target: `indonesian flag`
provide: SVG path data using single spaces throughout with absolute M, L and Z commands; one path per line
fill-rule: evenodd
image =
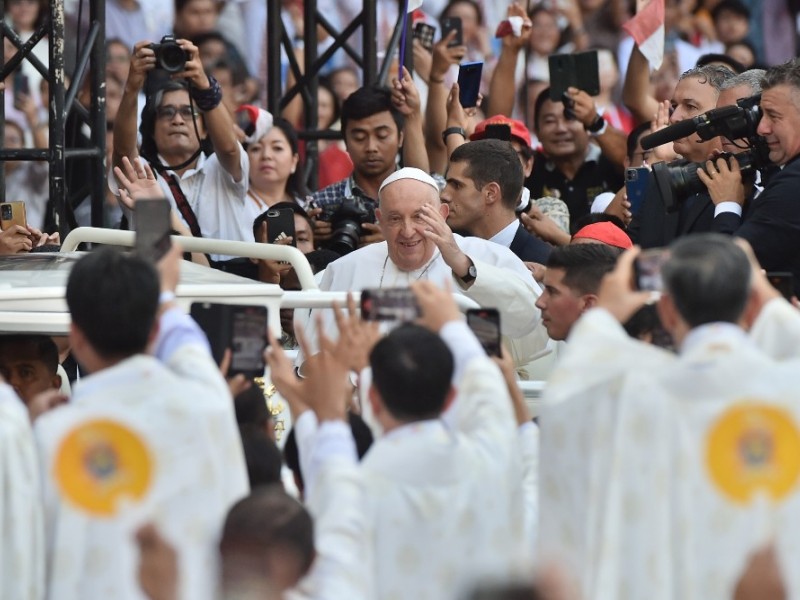
M 665 39 L 665 15 L 664 0 L 650 0 L 650 2 L 631 19 L 622 26 L 624 30 L 632 36 L 639 49 L 648 61 L 651 71 L 657 70 L 661 65 L 663 60 Z

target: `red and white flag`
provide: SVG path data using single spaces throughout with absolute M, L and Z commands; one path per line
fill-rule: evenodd
M 657 70 L 661 65 L 663 60 L 665 40 L 665 15 L 664 0 L 650 0 L 650 2 L 633 17 L 622 26 L 624 30 L 632 36 L 639 49 L 648 61 L 651 71 Z

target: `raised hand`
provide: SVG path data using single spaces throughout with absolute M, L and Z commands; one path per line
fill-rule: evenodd
M 114 173 L 120 188 L 120 201 L 131 210 L 135 210 L 136 201 L 143 199 L 164 198 L 167 197 L 159 184 L 150 166 L 137 158 L 132 161 L 127 157 L 123 157 L 121 167 L 114 167 Z
M 135 44 L 131 57 L 130 67 L 126 84 L 126 90 L 130 93 L 138 93 L 144 86 L 148 72 L 155 69 L 156 63 L 155 52 L 149 47 L 152 42 L 146 41 L 141 41 Z
M 361 319 L 358 313 L 355 301 L 349 292 L 347 298 L 347 312 L 346 314 L 336 302 L 333 307 L 339 334 L 337 342 L 333 351 L 335 356 L 350 370 L 359 372 L 369 364 L 369 355 L 381 336 L 377 322 L 368 322 Z
M 28 252 L 32 249 L 33 245 L 29 232 L 26 228 L 19 225 L 14 225 L 0 232 L 0 255 L 7 255 Z
M 425 226 L 419 231 L 426 237 L 432 240 L 439 250 L 445 263 L 451 268 L 455 277 L 462 278 L 468 274 L 471 261 L 456 243 L 454 235 L 441 212 L 430 205 L 422 205 L 420 216 Z
M 419 114 L 421 110 L 421 102 L 419 93 L 408 70 L 403 65 L 402 70 L 403 76 L 401 81 L 396 77 L 392 79 L 392 87 L 391 96 L 393 106 L 402 114 L 406 116 L 414 114 Z
M 445 76 L 451 65 L 459 64 L 466 54 L 466 45 L 448 47 L 448 45 L 456 36 L 457 31 L 453 30 L 445 37 L 433 45 L 433 56 L 430 75 L 430 84 L 442 83 Z
M 659 103 L 658 109 L 651 124 L 650 134 L 654 133 L 669 126 L 670 104 L 668 100 Z M 672 142 L 656 147 L 652 149 L 653 155 L 653 163 L 662 161 L 669 162 L 679 157 L 674 151 Z
M 418 323 L 437 334 L 448 322 L 460 320 L 462 317 L 449 286 L 443 290 L 430 281 L 418 281 L 411 284 L 411 289 L 417 300 L 421 313 Z

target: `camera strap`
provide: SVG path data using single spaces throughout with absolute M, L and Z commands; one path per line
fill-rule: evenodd
M 179 211 L 184 220 L 187 224 L 193 236 L 199 238 L 203 238 L 196 216 L 180 186 L 176 174 L 162 173 L 172 193 Z

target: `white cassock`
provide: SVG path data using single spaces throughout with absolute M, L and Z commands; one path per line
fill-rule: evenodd
M 87 377 L 74 386 L 70 404 L 41 416 L 34 427 L 42 456 L 48 551 L 49 597 L 55 600 L 145 599 L 137 581 L 138 551 L 133 540 L 134 530 L 145 519 L 153 521 L 178 551 L 181 598 L 195 600 L 212 598 L 217 584 L 218 536 L 229 507 L 250 491 L 230 392 L 210 354 L 197 325 L 177 308 L 163 314 L 156 352 L 165 362 L 151 356 L 137 355 Z M 128 426 L 146 442 L 156 467 L 152 488 L 141 504 L 110 518 L 95 517 L 70 503 L 60 492 L 53 478 L 54 459 L 62 438 L 77 425 L 96 418 L 108 418 Z M 172 351 L 161 353 L 168 343 Z
M 577 579 L 583 599 L 632 599 L 679 600 L 730 597 L 751 553 L 773 534 L 790 598 L 800 597 L 800 490 L 796 484 L 772 504 L 760 501 L 747 482 L 753 473 L 785 473 L 776 450 L 793 436 L 768 437 L 766 459 L 750 453 L 754 423 L 733 418 L 737 406 L 764 406 L 781 411 L 788 431 L 800 429 L 800 392 L 797 385 L 800 363 L 790 360 L 780 363 L 761 350 L 741 329 L 729 324 L 713 324 L 694 329 L 685 340 L 679 357 L 631 339 L 607 311 L 593 308 L 576 325 L 546 391 L 541 416 L 539 557 L 558 560 Z M 716 466 L 733 457 L 730 468 Z M 785 318 L 789 315 L 779 307 L 771 307 Z M 764 330 L 775 331 L 769 323 L 760 323 Z M 744 489 L 744 499 L 736 499 L 736 491 Z
M 45 552 L 44 547 L 44 524 L 39 477 L 39 466 L 34 438 L 27 410 L 12 388 L 3 383 L 0 388 L 0 595 L 3 599 L 40 600 L 44 597 Z
M 367 288 L 385 288 L 406 287 L 417 280 L 429 280 L 443 287 L 447 281 L 455 293 L 463 294 L 483 307 L 495 307 L 500 311 L 502 333 L 516 342 L 523 349 L 515 353 L 516 364 L 526 364 L 532 355 L 543 349 L 547 341 L 546 334 L 539 335 L 541 324 L 540 312 L 534 303 L 541 293 L 541 289 L 523 263 L 506 247 L 479 238 L 455 236 L 455 240 L 464 253 L 472 260 L 476 268 L 477 277 L 468 288 L 463 288 L 437 249 L 430 262 L 417 270 L 409 272 L 399 270 L 389 258 L 386 242 L 372 244 L 351 253 L 329 264 L 324 273 L 319 289 L 327 291 L 360 291 Z M 336 338 L 337 332 L 332 310 L 322 310 L 326 333 Z M 316 344 L 316 318 L 313 311 L 305 327 L 309 343 Z M 536 343 L 527 342 L 528 338 L 536 338 Z
M 378 600 L 409 598 L 417 600 L 445 600 L 459 597 L 477 581 L 510 577 L 529 568 L 529 544 L 525 538 L 523 497 L 520 489 L 523 477 L 518 434 L 507 387 L 497 366 L 484 353 L 464 322 L 451 322 L 440 333 L 456 357 L 456 364 L 465 364 L 456 402 L 442 418 L 404 425 L 379 438 L 361 462 L 368 516 L 370 549 L 366 572 L 372 576 L 371 598 Z

